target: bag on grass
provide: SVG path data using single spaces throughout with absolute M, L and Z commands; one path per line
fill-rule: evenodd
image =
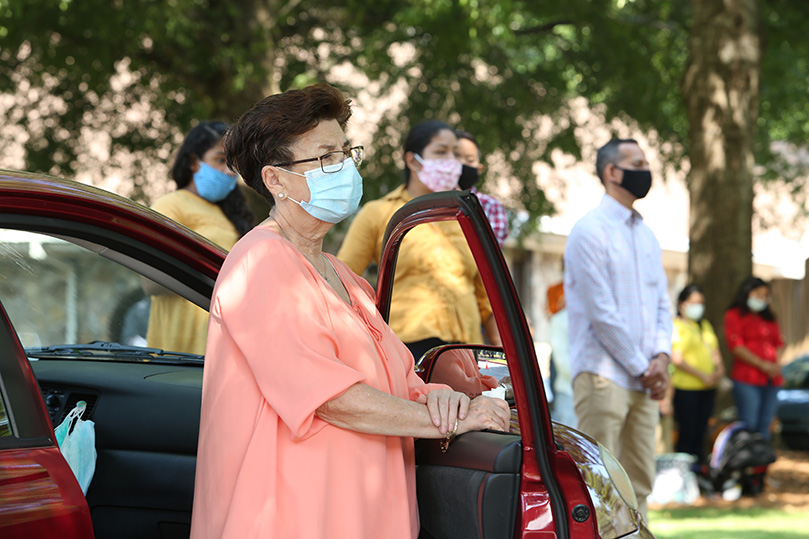
M 675 503 L 689 505 L 694 503 L 699 497 L 699 488 L 696 475 L 692 470 L 693 463 L 696 459 L 691 455 L 683 453 L 669 453 L 656 456 L 656 473 L 652 491 L 648 498 L 648 502 L 662 504 Z
M 751 430 L 742 422 L 738 421 L 725 426 L 718 436 L 713 447 L 710 464 L 712 481 L 716 490 L 722 492 L 735 483 L 740 483 L 744 486 L 749 476 L 753 483 L 753 490 L 761 491 L 763 475 L 762 469 L 766 471 L 766 466 L 774 462 L 777 458 L 771 444 L 759 433 Z
M 95 471 L 97 454 L 95 446 L 95 440 L 94 423 L 89 420 L 85 420 L 81 418 L 86 409 L 86 401 L 79 401 L 76 406 L 54 430 L 60 450 L 75 476 L 85 496 Z

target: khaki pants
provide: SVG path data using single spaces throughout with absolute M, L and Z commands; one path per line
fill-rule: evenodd
M 646 498 L 651 493 L 655 472 L 655 432 L 659 416 L 659 410 L 657 402 L 650 399 L 646 392 L 625 390 L 608 379 L 591 373 L 580 373 L 573 382 L 574 400 L 579 430 L 591 436 L 600 442 L 612 452 L 625 469 L 630 479 L 638 499 L 640 512 L 648 523 Z

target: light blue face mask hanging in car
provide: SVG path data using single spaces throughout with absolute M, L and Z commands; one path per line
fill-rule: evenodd
M 58 444 L 63 455 L 77 479 L 82 491 L 86 494 L 95 471 L 97 455 L 95 443 L 94 421 L 80 419 L 86 409 L 86 401 L 79 401 L 76 406 L 54 430 Z

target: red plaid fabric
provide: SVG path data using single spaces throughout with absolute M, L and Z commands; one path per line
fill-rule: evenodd
M 504 206 L 495 198 L 489 195 L 477 191 L 473 186 L 470 191 L 477 196 L 488 219 L 499 244 L 502 247 L 510 232 L 508 218 Z

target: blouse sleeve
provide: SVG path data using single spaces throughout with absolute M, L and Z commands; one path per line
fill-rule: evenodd
M 381 235 L 379 219 L 372 201 L 363 207 L 352 222 L 337 255 L 355 274 L 362 275 L 370 264 L 376 264 L 380 255 L 377 246 L 381 241 Z
M 742 336 L 742 329 L 741 320 L 739 316 L 738 310 L 734 308 L 727 311 L 724 318 L 724 330 L 726 341 L 728 348 L 731 352 L 739 346 L 744 346 L 744 342 Z
M 293 251 L 279 240 L 270 239 L 253 245 L 218 283 L 211 311 L 211 324 L 220 324 L 223 338 L 229 338 L 245 359 L 259 389 L 268 403 L 297 439 L 306 438 L 321 429 L 326 423 L 314 414 L 318 407 L 364 379 L 364 374 L 344 364 L 337 355 L 338 347 L 326 302 L 311 270 Z

